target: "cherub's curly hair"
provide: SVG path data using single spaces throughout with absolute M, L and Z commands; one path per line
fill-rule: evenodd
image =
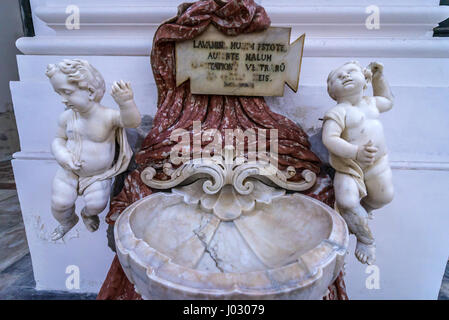
M 80 89 L 89 89 L 89 87 L 93 88 L 95 92 L 95 96 L 94 99 L 96 102 L 100 102 L 104 95 L 105 91 L 105 83 L 104 79 L 97 69 L 90 65 L 86 60 L 78 59 L 64 59 L 63 61 L 57 64 L 48 64 L 46 72 L 47 77 L 51 78 L 57 71 L 59 71 L 67 75 L 68 81 L 76 83 Z
M 345 65 L 352 64 L 356 65 L 361 71 L 365 78 L 367 83 L 371 82 L 372 78 L 372 74 L 371 70 L 362 67 L 362 65 L 357 61 L 351 61 L 347 62 L 335 69 L 330 72 L 327 79 L 327 90 L 329 95 L 332 99 L 336 101 L 336 97 L 335 97 L 331 94 L 330 87 L 331 80 L 333 76 L 334 76 L 338 69 Z M 367 85 L 366 83 L 363 89 L 367 89 Z

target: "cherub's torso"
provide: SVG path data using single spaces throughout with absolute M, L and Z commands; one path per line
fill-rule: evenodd
M 113 118 L 112 114 L 115 110 L 103 107 L 99 107 L 87 117 L 84 117 L 77 112 L 68 109 L 65 113 L 67 142 L 66 146 L 71 153 L 75 155 L 74 159 L 80 161 L 81 168 L 75 172 L 80 176 L 92 176 L 103 172 L 111 167 L 114 159 L 115 151 L 115 127 L 112 120 Z
M 342 138 L 352 144 L 360 146 L 364 145 L 371 141 L 378 150 L 375 156 L 375 161 L 386 155 L 387 151 L 383 130 L 383 126 L 379 120 L 379 111 L 377 107 L 375 98 L 371 97 L 364 97 L 361 101 L 359 105 L 354 106 L 347 104 L 338 104 L 345 108 L 345 128 L 341 135 Z

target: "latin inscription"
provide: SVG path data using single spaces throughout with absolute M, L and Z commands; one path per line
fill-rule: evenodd
M 176 45 L 177 64 L 176 68 L 177 86 L 190 78 L 192 93 L 207 94 L 239 95 L 258 96 L 279 96 L 283 94 L 285 81 L 295 92 L 298 85 L 304 35 L 290 47 L 290 28 L 270 28 L 263 32 L 241 35 L 234 37 L 224 35 L 211 26 L 207 31 L 195 39 L 178 43 Z

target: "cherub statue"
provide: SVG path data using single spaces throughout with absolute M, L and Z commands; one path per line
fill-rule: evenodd
M 355 234 L 357 241 L 355 254 L 359 261 L 363 263 L 372 264 L 375 260 L 375 240 L 368 225 L 368 219 L 372 219 L 372 210 L 380 208 L 392 201 L 394 193 L 391 170 L 389 165 L 387 149 L 382 125 L 379 119 L 379 114 L 390 110 L 393 105 L 393 96 L 383 74 L 383 65 L 374 61 L 365 69 L 357 62 L 348 62 L 331 72 L 327 78 L 328 92 L 331 98 L 337 101 L 337 105 L 328 111 L 324 116 L 323 133 L 323 142 L 330 154 L 330 164 L 336 171 L 334 181 L 336 208 L 345 220 L 351 233 Z M 373 96 L 364 96 L 364 91 L 371 80 L 373 88 Z
M 111 94 L 118 105 L 120 110 L 105 107 L 99 104 L 105 92 L 105 83 L 101 74 L 85 60 L 75 59 L 48 65 L 46 73 L 54 89 L 62 98 L 62 103 L 66 106 L 66 110 L 60 115 L 55 139 L 52 143 L 52 152 L 60 166 L 53 181 L 51 208 L 53 215 L 60 225 L 55 229 L 51 236 L 52 241 L 61 238 L 76 225 L 79 219 L 75 212 L 75 201 L 79 195 L 84 197 L 85 206 L 81 211 L 81 216 L 87 229 L 92 232 L 96 231 L 99 226 L 99 214 L 106 208 L 110 194 L 112 177 L 126 170 L 132 155 L 132 150 L 128 144 L 124 128 L 134 128 L 139 126 L 141 119 L 140 114 L 133 99 L 133 94 L 130 84 L 122 81 L 113 83 Z M 115 150 L 117 141 L 120 149 L 117 158 Z

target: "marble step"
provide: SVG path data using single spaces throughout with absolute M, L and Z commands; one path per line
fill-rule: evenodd
M 35 290 L 36 285 L 33 273 L 31 259 L 30 255 L 28 254 L 2 272 L 0 272 L 0 299 L 15 300 L 94 300 L 97 294 L 72 292 L 53 291 Z
M 440 300 L 449 300 L 449 261 L 448 261 L 444 275 L 438 298 Z
M 29 252 L 25 231 L 16 190 L 0 190 L 0 272 L 19 260 Z
M 0 161 L 0 193 L 1 193 L 0 197 L 0 201 L 2 201 L 2 197 L 6 196 L 6 193 L 2 193 L 4 189 L 10 190 L 14 190 L 16 188 L 15 185 L 14 175 L 12 170 L 11 163 L 10 161 Z M 1 120 L 0 122 L 0 128 L 1 126 Z M 17 135 L 17 131 L 15 134 Z M 11 151 L 13 151 L 12 148 Z
M 2 271 L 19 260 L 29 252 L 29 250 L 26 238 L 25 230 L 23 225 L 18 225 L 7 230 L 7 231 L 0 233 L 0 272 Z

